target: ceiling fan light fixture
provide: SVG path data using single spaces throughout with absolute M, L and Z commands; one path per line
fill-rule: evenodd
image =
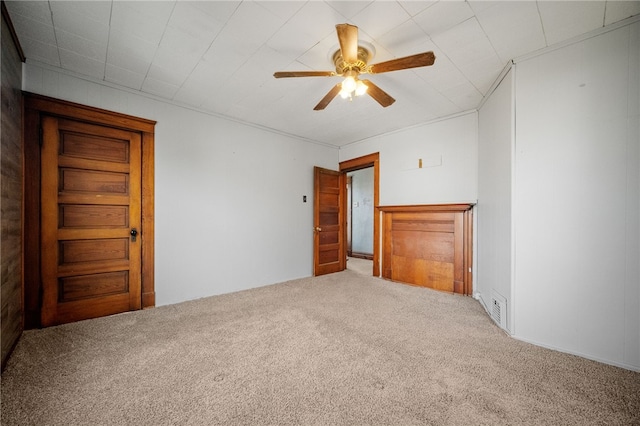
M 365 83 L 360 80 L 359 79 L 356 83 L 355 94 L 356 96 L 360 96 L 366 94 L 368 87 Z
M 357 84 L 355 79 L 353 75 L 348 75 L 344 80 L 342 84 L 342 90 L 351 93 L 355 91 L 357 87 Z
M 363 95 L 367 93 L 368 87 L 365 83 L 352 74 L 347 76 L 341 85 L 341 89 L 339 93 L 342 99 L 352 99 L 353 96 L 359 96 Z

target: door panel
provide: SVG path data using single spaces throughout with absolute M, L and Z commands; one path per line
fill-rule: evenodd
M 41 157 L 41 266 L 43 297 L 41 316 L 42 325 L 46 326 L 102 316 L 141 308 L 141 236 L 131 237 L 131 229 L 141 230 L 141 139 L 139 133 L 59 118 L 42 116 L 43 142 Z
M 78 300 L 94 298 L 107 295 L 124 293 L 128 292 L 128 274 L 126 270 L 116 272 L 88 275 L 65 277 L 59 278 L 59 302 L 68 302 Z
M 314 172 L 314 275 L 321 275 L 345 270 L 346 264 L 346 255 L 344 242 L 345 236 L 345 217 L 341 204 L 341 200 L 345 195 L 345 175 L 339 172 L 315 167 Z

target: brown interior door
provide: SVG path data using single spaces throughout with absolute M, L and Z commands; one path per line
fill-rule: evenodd
M 345 236 L 345 218 L 343 209 L 345 193 L 345 176 L 341 172 L 315 167 L 314 172 L 314 275 L 321 275 L 341 271 L 346 268 Z
M 41 186 L 41 260 L 42 298 L 41 323 L 46 326 L 102 316 L 141 308 L 141 138 L 139 133 L 59 118 L 42 116 Z

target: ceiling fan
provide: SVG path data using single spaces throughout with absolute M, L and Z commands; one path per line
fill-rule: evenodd
M 344 98 L 350 98 L 354 95 L 358 96 L 367 93 L 383 107 L 389 106 L 395 102 L 394 98 L 367 79 L 361 80 L 357 77 L 361 74 L 375 74 L 432 65 L 435 61 L 435 54 L 431 51 L 417 54 L 370 65 L 368 63 L 372 56 L 373 48 L 358 44 L 358 27 L 346 23 L 336 25 L 340 48 L 331 56 L 337 71 L 283 71 L 274 73 L 274 78 L 299 77 L 324 77 L 341 76 L 346 78 L 342 82 L 335 85 L 314 108 L 314 110 L 323 110 L 339 94 Z

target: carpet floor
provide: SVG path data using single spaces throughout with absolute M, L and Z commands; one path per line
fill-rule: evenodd
M 373 261 L 361 258 L 349 257 L 347 261 L 347 269 L 358 273 L 370 276 L 374 275 L 373 274 Z
M 245 291 L 24 333 L 2 374 L 1 424 L 5 425 L 478 425 L 640 425 L 640 374 L 511 339 L 493 323 L 475 299 L 389 282 L 347 270 L 326 276 L 302 279 Z

